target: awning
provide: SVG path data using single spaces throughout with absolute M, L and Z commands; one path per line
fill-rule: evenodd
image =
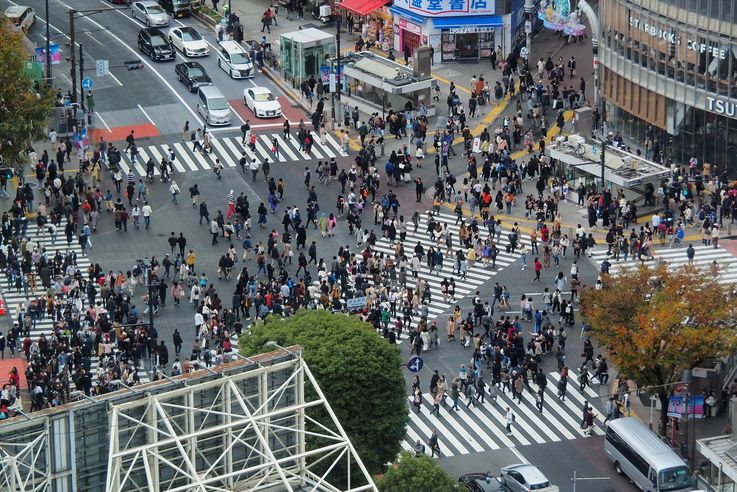
M 409 20 L 418 24 L 423 25 L 425 21 L 425 17 L 422 16 L 396 6 L 392 6 L 388 8 L 390 12 L 403 18 Z
M 344 9 L 361 16 L 365 16 L 379 8 L 391 2 L 391 0 L 343 0 L 338 6 Z
M 500 27 L 504 26 L 504 22 L 502 16 L 459 16 L 455 17 L 449 17 L 433 18 L 433 24 L 436 29 L 458 29 L 467 27 L 471 29 L 477 28 L 494 27 Z

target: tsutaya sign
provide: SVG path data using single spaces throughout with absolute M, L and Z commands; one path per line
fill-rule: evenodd
M 737 118 L 737 102 L 726 100 L 721 98 L 710 96 L 706 96 L 706 109 L 711 112 L 733 118 Z
M 664 40 L 669 43 L 675 45 L 680 45 L 682 41 L 681 37 L 671 30 L 665 30 L 657 26 L 653 25 L 634 17 L 630 17 L 629 21 L 630 26 L 646 33 L 653 37 Z M 707 53 L 716 58 L 722 59 L 726 59 L 727 50 L 716 46 L 687 39 L 686 42 L 687 49 L 700 53 Z

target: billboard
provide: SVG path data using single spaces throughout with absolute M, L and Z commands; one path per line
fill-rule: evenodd
M 49 48 L 51 64 L 53 65 L 57 65 L 61 63 L 62 55 L 60 47 L 56 44 L 51 44 Z M 45 53 L 45 47 L 36 47 L 35 50 L 36 61 L 40 63 L 44 64 L 46 60 Z
M 495 2 L 492 0 L 395 0 L 394 5 L 404 9 L 421 15 L 427 17 L 439 17 L 487 15 L 495 15 Z

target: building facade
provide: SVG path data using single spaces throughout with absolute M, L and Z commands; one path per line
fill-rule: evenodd
M 737 4 L 734 0 L 602 0 L 600 5 L 601 35 L 600 55 L 601 89 L 607 105 L 608 131 L 621 131 L 624 137 L 643 149 L 652 148 L 653 156 L 672 157 L 675 163 L 687 163 L 693 155 L 701 162 L 705 160 L 717 166 L 719 173 L 726 168 L 731 177 L 737 176 L 737 163 L 732 157 L 737 147 Z

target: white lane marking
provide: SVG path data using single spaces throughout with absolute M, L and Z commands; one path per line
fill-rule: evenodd
M 202 121 L 197 114 L 163 76 L 150 62 L 141 57 L 141 62 L 147 66 L 175 96 L 187 109 L 199 125 L 203 125 Z M 141 55 L 122 40 L 122 39 L 110 31 L 102 25 L 91 18 L 87 17 L 88 21 L 95 25 L 99 28 L 104 30 L 121 45 L 138 58 Z M 74 10 L 74 8 L 67 4 L 59 0 L 59 4 L 64 6 L 70 10 Z
M 156 126 L 156 124 L 150 117 L 140 104 L 137 105 L 137 106 L 148 120 L 155 126 Z
M 119 80 L 113 73 L 109 71 L 108 74 L 121 88 L 123 85 Z
M 94 113 L 96 117 L 100 119 L 100 120 L 110 133 L 112 133 L 112 131 L 108 125 L 105 121 L 98 113 Z
M 231 112 L 234 113 L 241 122 L 241 124 L 245 124 L 245 122 L 243 118 L 241 116 L 235 109 L 231 107 Z
M 83 33 L 85 34 L 91 39 L 98 44 L 102 46 L 104 46 L 104 44 L 97 39 L 95 38 L 97 37 L 93 36 L 91 32 L 87 32 Z
M 268 149 L 273 149 L 273 146 L 271 139 L 268 137 L 271 135 L 262 134 L 260 135 L 261 139 L 266 143 L 263 143 L 267 146 L 267 150 Z M 275 156 L 279 161 L 280 162 L 286 162 L 286 159 L 281 151 L 281 147 L 277 151 L 278 155 L 275 154 Z M 274 154 L 273 150 L 272 151 Z
M 176 150 L 178 159 L 183 160 L 192 171 L 197 171 L 199 170 L 193 161 L 190 157 L 188 151 L 183 143 L 176 142 L 172 144 L 175 150 Z

